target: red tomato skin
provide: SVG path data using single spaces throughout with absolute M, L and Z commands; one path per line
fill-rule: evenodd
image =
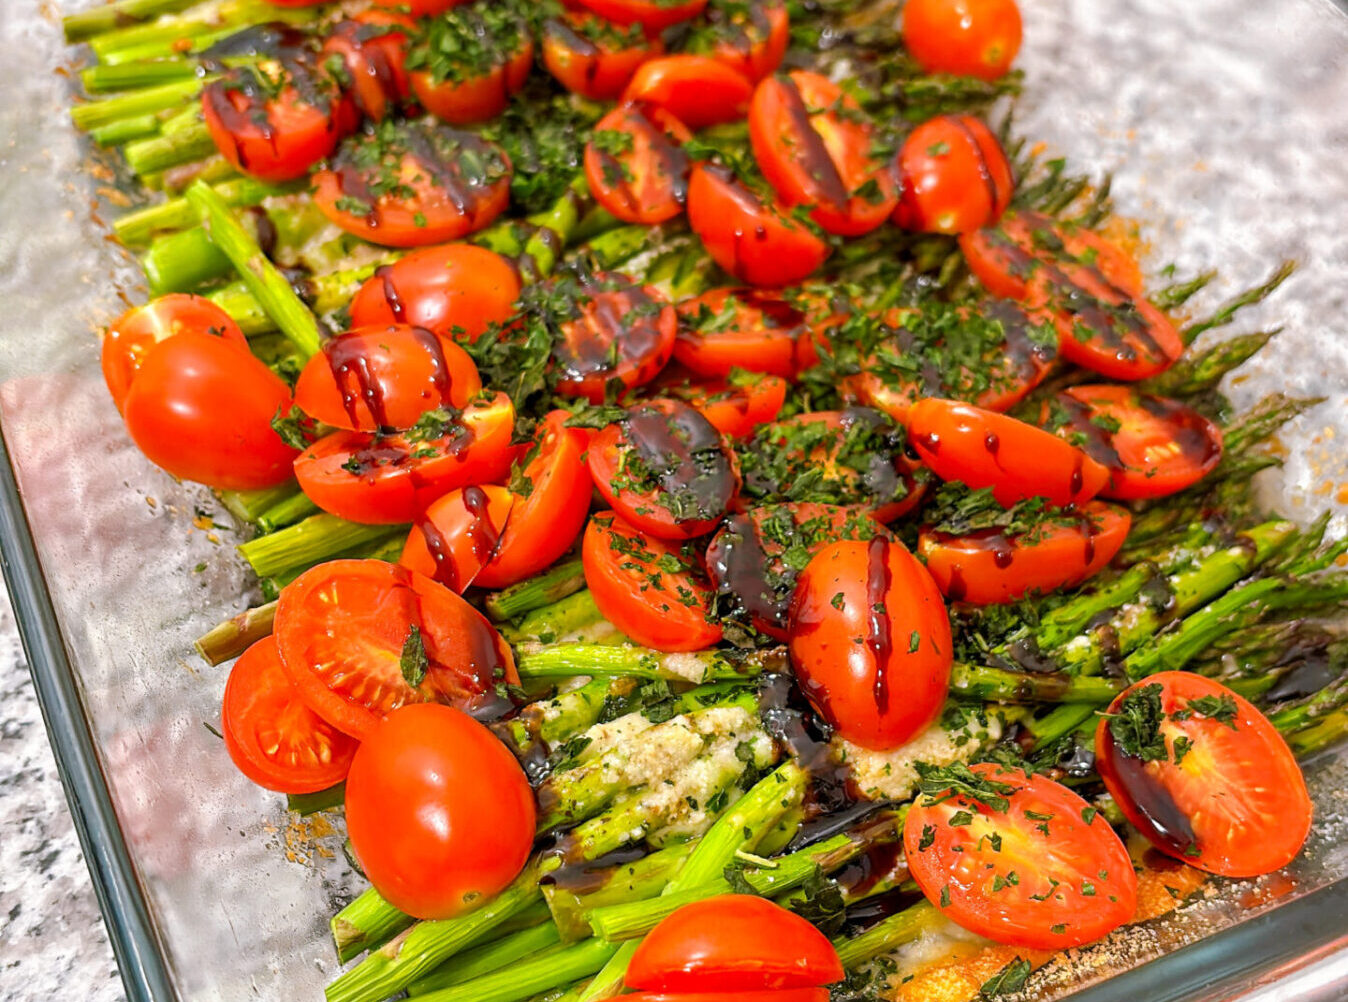
M 464 488 L 449 492 L 429 505 L 426 511 L 412 527 L 398 561 L 400 565 L 430 578 L 460 594 L 473 584 L 487 563 L 497 551 L 517 499 L 504 487 L 491 484 Z
M 616 556 L 609 543 L 610 536 L 620 536 L 628 544 L 638 544 L 652 555 L 652 561 L 642 561 L 653 567 L 661 556 L 677 552 L 669 543 L 649 537 L 624 522 L 612 512 L 601 512 L 592 516 L 583 536 L 582 555 L 586 581 L 602 614 L 625 635 L 641 645 L 668 652 L 696 651 L 711 647 L 722 638 L 722 628 L 709 620 L 712 597 L 710 590 L 687 574 L 677 575 L 677 585 L 688 589 L 691 605 L 680 602 L 675 590 L 665 588 L 662 581 L 671 576 L 669 571 L 659 571 L 662 583 L 658 589 L 646 576 L 622 565 L 633 561 L 626 555 Z
M 596 273 L 591 284 L 583 288 L 583 297 L 577 304 L 577 316 L 560 323 L 562 337 L 554 347 L 553 358 L 560 370 L 556 385 L 558 394 L 582 397 L 597 405 L 604 402 L 610 379 L 616 379 L 628 388 L 643 386 L 656 378 L 670 359 L 677 331 L 677 313 L 655 286 L 640 285 L 623 275 Z M 613 359 L 597 366 L 594 358 L 612 353 Z M 603 346 L 603 352 L 594 351 L 596 343 Z
M 782 287 L 802 281 L 821 266 L 830 253 L 829 245 L 803 225 L 775 208 L 765 207 L 724 168 L 694 165 L 690 179 L 687 208 L 690 227 L 716 263 L 739 280 L 755 286 Z
M 680 303 L 678 311 L 684 320 L 674 346 L 674 358 L 696 374 L 712 377 L 727 377 L 734 368 L 776 375 L 790 380 L 796 376 L 797 341 L 805 331 L 805 316 L 780 297 L 748 289 L 716 289 Z M 697 329 L 697 321 L 704 308 L 717 318 L 716 330 L 707 333 Z M 734 319 L 728 323 L 720 320 L 723 311 L 732 312 Z
M 622 996 L 625 1002 L 829 1002 L 830 994 L 827 988 L 801 988 L 797 989 L 771 989 L 740 991 L 728 994 L 697 992 L 640 992 Z
M 1051 525 L 1035 531 L 1030 542 L 989 530 L 960 538 L 924 530 L 919 538 L 918 553 L 946 598 L 976 605 L 998 604 L 1013 601 L 1033 593 L 1043 594 L 1090 579 L 1108 564 L 1122 547 L 1132 522 L 1128 510 L 1093 500 L 1082 509 L 1079 523 L 1073 526 Z
M 1076 794 L 1040 773 L 1033 776 L 989 762 L 970 767 L 981 778 L 1010 786 L 1007 812 L 996 811 L 984 802 L 960 795 L 935 803 L 923 797 L 910 809 L 904 825 L 904 849 L 912 877 L 942 914 L 968 930 L 1007 945 L 1037 949 L 1064 949 L 1096 940 L 1131 919 L 1137 908 L 1137 879 L 1128 851 L 1105 819 Z M 973 817 L 968 824 L 951 825 L 952 815 L 960 809 Z M 1002 839 L 989 847 L 991 833 Z
M 124 401 L 124 420 L 134 442 L 151 461 L 173 475 L 223 489 L 253 489 L 278 485 L 290 479 L 290 466 L 296 454 L 271 427 L 273 417 L 290 409 L 290 393 L 284 382 L 254 356 L 226 339 L 189 330 L 158 344 L 146 356 Z
M 467 243 L 454 243 L 412 251 L 392 264 L 381 267 L 359 289 L 350 306 L 352 328 L 402 323 L 424 328 L 442 336 L 474 343 L 491 325 L 504 323 L 512 316 L 521 286 L 517 270 L 504 257 L 486 248 Z
M 649 59 L 637 70 L 622 95 L 622 103 L 642 103 L 662 108 L 690 129 L 697 130 L 713 125 L 744 119 L 753 87 L 742 74 L 711 57 L 683 54 Z
M 228 754 L 242 773 L 253 782 L 275 792 L 291 794 L 313 793 L 334 786 L 345 778 L 358 743 L 323 720 L 304 705 L 283 671 L 274 637 L 269 636 L 251 645 L 231 669 L 222 701 L 222 732 Z M 292 756 L 289 762 L 276 760 L 284 752 Z M 306 761 L 295 761 L 295 756 L 302 756 Z
M 102 339 L 101 366 L 106 384 L 119 411 L 123 410 L 125 398 L 146 355 L 158 343 L 183 331 L 217 334 L 247 351 L 247 340 L 235 321 L 221 308 L 204 297 L 180 293 L 170 293 L 127 311 L 107 328 Z
M 752 386 L 734 386 L 714 381 L 695 385 L 672 391 L 671 394 L 697 408 L 717 430 L 730 439 L 741 439 L 749 437 L 762 425 L 776 420 L 785 402 L 788 384 L 784 378 L 763 374 Z
M 912 55 L 927 72 L 974 76 L 989 81 L 997 79 L 1007 72 L 1019 51 L 1022 38 L 1021 16 L 1015 0 L 910 0 L 903 12 L 903 40 Z
M 902 193 L 892 216 L 895 224 L 915 232 L 957 234 L 971 232 L 996 222 L 1008 207 L 1015 186 L 1011 166 L 998 139 L 979 118 L 968 115 L 949 115 L 936 117 L 918 126 L 906 139 L 897 159 Z
M 435 117 L 455 125 L 465 125 L 489 121 L 505 110 L 511 99 L 524 85 L 532 68 L 534 51 L 532 40 L 528 40 L 520 50 L 510 55 L 504 63 L 493 66 L 483 74 L 458 82 L 448 80 L 436 82 L 429 72 L 413 72 L 410 76 L 411 88 L 420 103 Z
M 845 540 L 819 549 L 799 576 L 789 615 L 789 652 L 804 693 L 844 739 L 880 752 L 895 748 L 914 738 L 936 719 L 947 694 L 953 647 L 948 617 L 942 595 L 924 567 L 901 543 L 878 537 L 868 542 Z M 909 638 L 919 636 L 915 646 Z
M 1108 470 L 1081 451 L 1053 435 L 1016 419 L 959 402 L 926 397 L 909 407 L 907 425 L 910 440 L 924 464 L 944 480 L 959 480 L 976 489 L 991 487 L 996 501 L 1006 507 L 1031 497 L 1042 496 L 1055 506 L 1081 505 L 1097 495 L 1108 481 Z
M 749 5 L 746 15 L 752 19 L 750 25 L 742 26 L 728 38 L 723 38 L 711 47 L 708 55 L 738 72 L 754 84 L 776 71 L 782 62 L 789 44 L 789 15 L 785 4 L 777 0 L 765 0 Z
M 361 114 L 372 121 L 380 121 L 410 97 L 410 81 L 405 65 L 409 31 L 415 29 L 415 22 L 400 14 L 371 9 L 359 13 L 333 27 L 323 46 L 324 55 L 335 54 L 341 59 L 352 81 L 351 90 L 352 100 Z M 384 33 L 366 37 L 367 33 L 381 28 L 406 30 L 388 30 Z
M 708 0 L 685 0 L 679 3 L 663 2 L 659 0 L 579 0 L 580 5 L 598 15 L 621 25 L 639 22 L 653 35 L 675 24 L 697 17 L 706 6 Z
M 401 707 L 373 729 L 357 753 L 346 784 L 346 820 L 355 855 L 380 895 L 404 912 L 422 919 L 448 919 L 499 893 L 521 872 L 532 845 L 537 814 L 532 791 L 516 760 L 491 731 L 460 711 L 443 705 L 425 704 Z
M 1096 729 L 1096 760 L 1101 778 L 1131 824 L 1161 852 L 1204 871 L 1230 877 L 1253 877 L 1279 870 L 1297 857 L 1309 834 L 1314 810 L 1300 767 L 1280 733 L 1252 703 L 1216 681 L 1189 672 L 1169 671 L 1144 678 L 1116 697 L 1108 712 L 1116 713 L 1125 698 L 1142 686 L 1161 684 L 1162 712 L 1170 717 L 1192 700 L 1213 697 L 1232 700 L 1237 710 L 1230 729 L 1227 724 L 1195 715 L 1182 723 L 1169 719 L 1162 726 L 1168 755 L 1173 757 L 1175 737 L 1187 736 L 1194 743 L 1178 767 L 1169 756 L 1164 762 L 1144 762 L 1121 751 L 1111 735 L 1108 717 L 1102 717 Z M 1233 817 L 1242 820 L 1255 813 L 1256 827 L 1222 827 L 1222 821 Z
M 652 225 L 670 220 L 681 214 L 686 199 L 689 162 L 681 147 L 693 136 L 672 114 L 659 107 L 623 104 L 609 113 L 595 127 L 595 132 L 614 131 L 632 137 L 632 151 L 617 156 L 601 151 L 593 141 L 587 143 L 584 154 L 584 171 L 591 193 L 602 207 L 624 222 Z M 614 180 L 614 174 L 622 174 L 621 180 Z
M 834 947 L 822 933 L 804 919 L 766 899 L 750 895 L 727 894 L 684 905 L 662 920 L 642 941 L 632 957 L 625 976 L 626 987 L 655 992 L 747 992 L 814 988 L 841 980 L 844 972 Z
M 549 73 L 570 92 L 598 101 L 614 100 L 619 97 L 641 64 L 664 53 L 664 44 L 659 36 L 647 37 L 639 44 L 619 49 L 613 49 L 584 37 L 581 31 L 585 19 L 596 15 L 565 14 L 560 18 L 549 19 L 544 26 L 541 45 L 542 62 Z

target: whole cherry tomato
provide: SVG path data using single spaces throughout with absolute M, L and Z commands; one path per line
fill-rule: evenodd
M 665 52 L 660 36 L 649 37 L 640 24 L 620 26 L 590 13 L 564 12 L 561 16 L 547 19 L 543 27 L 541 48 L 543 65 L 570 92 L 598 101 L 614 100 L 620 95 L 642 63 Z
M 711 57 L 684 54 L 654 58 L 643 63 L 633 76 L 622 96 L 623 102 L 650 105 L 665 110 L 690 129 L 696 130 L 712 125 L 735 121 L 744 117 L 752 91 L 752 84 L 742 74 Z
M 357 753 L 345 788 L 346 825 L 356 858 L 380 896 L 403 912 L 422 919 L 444 919 L 463 913 L 501 892 L 522 870 L 532 846 L 536 814 L 532 790 L 518 762 L 490 730 L 462 712 L 444 705 L 404 706 L 373 729 Z
M 909 0 L 903 11 L 903 39 L 908 50 L 927 72 L 975 76 L 985 80 L 995 80 L 1007 72 L 1019 51 L 1022 38 L 1022 22 L 1016 0 Z
M 585 175 L 591 192 L 599 204 L 619 219 L 629 223 L 652 224 L 668 221 L 682 212 L 686 198 L 690 163 L 681 145 L 692 138 L 688 129 L 668 112 L 654 105 L 623 104 L 601 119 L 585 148 L 584 159 Z
M 980 119 L 970 115 L 942 115 L 924 122 L 909 134 L 898 155 L 898 171 L 903 189 L 893 216 L 895 224 L 916 232 L 955 234 L 971 232 L 996 222 L 1009 205 L 1015 184 L 1011 166 L 997 138 Z

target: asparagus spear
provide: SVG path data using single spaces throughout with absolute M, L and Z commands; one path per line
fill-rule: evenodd
M 216 626 L 195 641 L 197 651 L 206 663 L 213 666 L 240 655 L 255 642 L 271 635 L 276 606 L 274 601 L 258 607 L 247 609 Z
M 676 843 L 633 862 L 612 867 L 601 874 L 587 873 L 585 884 L 578 888 L 564 882 L 546 883 L 543 888 L 550 912 L 563 940 L 573 942 L 594 935 L 603 935 L 593 928 L 592 916 L 599 910 L 659 898 L 664 888 L 683 865 L 693 848 L 693 842 Z M 604 935 L 606 939 L 614 940 L 622 937 Z
M 114 29 L 138 22 L 149 21 L 163 14 L 178 12 L 192 5 L 198 0 L 119 0 L 113 3 L 68 15 L 61 19 L 66 42 L 78 42 Z
M 532 578 L 506 588 L 485 598 L 484 607 L 490 617 L 499 622 L 551 605 L 585 588 L 585 580 L 581 560 L 572 560 L 557 564 Z
M 350 522 L 326 513 L 320 513 L 272 533 L 256 537 L 239 545 L 238 550 L 259 577 L 274 577 L 296 568 L 304 568 L 341 552 L 366 543 L 377 543 L 407 535 L 408 525 L 366 525 Z

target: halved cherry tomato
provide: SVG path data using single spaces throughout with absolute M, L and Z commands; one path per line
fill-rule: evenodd
M 686 46 L 686 50 L 694 54 L 707 55 L 735 70 L 754 83 L 774 72 L 782 62 L 789 42 L 789 15 L 785 4 L 780 0 L 712 0 L 704 13 L 704 25 L 695 29 Z
M 925 464 L 943 480 L 958 480 L 975 489 L 992 488 L 994 498 L 1006 508 L 1030 497 L 1044 497 L 1055 506 L 1080 505 L 1096 496 L 1108 481 L 1109 471 L 1089 456 L 1050 433 L 1013 418 L 952 400 L 928 398 L 915 402 L 908 412 L 907 426 L 910 441 Z
M 879 320 L 885 333 L 873 353 L 863 361 L 860 373 L 842 379 L 844 394 L 903 422 L 914 402 L 929 396 L 965 400 L 989 411 L 1008 411 L 1048 376 L 1057 353 L 1057 334 L 1051 320 L 1044 313 L 1028 312 L 1007 300 L 989 300 L 972 309 L 929 303 L 919 310 L 894 309 Z M 844 337 L 849 328 L 843 327 L 837 336 Z
M 804 413 L 763 427 L 739 453 L 746 496 L 761 501 L 806 500 L 867 507 L 882 522 L 891 522 L 919 504 L 925 488 L 914 476 L 917 466 L 906 454 L 903 429 L 875 409 L 852 406 L 844 410 Z
M 399 560 L 399 564 L 433 579 L 460 594 L 470 586 L 497 552 L 517 499 L 507 488 L 495 485 L 468 486 L 451 492 L 430 504 L 411 529 Z
M 491 325 L 504 323 L 512 316 L 521 287 L 518 273 L 510 262 L 491 250 L 468 243 L 454 243 L 413 251 L 392 264 L 380 267 L 361 287 L 349 306 L 353 328 L 391 324 L 409 324 L 430 330 L 438 335 L 473 344 Z
M 410 81 L 406 68 L 406 58 L 410 32 L 415 31 L 415 23 L 408 17 L 389 11 L 373 9 L 360 12 L 332 27 L 322 49 L 324 56 L 335 54 L 341 59 L 349 80 L 348 86 L 357 109 L 370 121 L 379 122 L 411 96 Z
M 898 169 L 903 191 L 893 215 L 895 224 L 916 232 L 955 234 L 967 233 L 995 223 L 1007 209 L 1015 186 L 1011 166 L 998 139 L 979 118 L 969 115 L 942 115 L 924 122 L 909 134 L 898 155 Z
M 427 118 L 397 122 L 389 119 L 379 125 L 373 137 L 366 135 L 342 145 L 331 167 L 314 175 L 315 205 L 338 227 L 373 243 L 396 247 L 415 247 L 457 239 L 490 224 L 509 203 L 511 166 L 504 150 L 472 133 L 456 131 Z
M 797 340 L 797 373 L 803 373 L 819 364 L 821 351 L 830 353 L 832 343 L 843 324 L 860 309 L 845 291 L 835 284 L 816 279 L 802 288 L 786 293 L 790 300 L 805 316 L 809 335 Z
M 926 530 L 919 536 L 918 552 L 940 589 L 950 600 L 982 605 L 1009 602 L 1033 593 L 1042 594 L 1087 580 L 1109 563 L 1124 543 L 1132 521 L 1128 510 L 1092 500 L 1079 513 L 1050 519 L 1021 534 L 1009 534 L 994 528 L 960 536 Z
M 418 18 L 440 14 L 470 0 L 372 0 L 373 6 L 389 8 L 405 11 L 413 17 Z
M 684 54 L 660 57 L 646 61 L 635 73 L 622 95 L 623 102 L 645 104 L 662 108 L 690 129 L 695 130 L 744 118 L 752 91 L 752 83 L 737 71 L 710 57 Z
M 1137 903 L 1137 880 L 1128 851 L 1103 816 L 1070 790 L 1043 775 L 1028 776 L 1022 771 L 987 762 L 972 766 L 961 785 L 942 794 L 921 796 L 910 810 L 904 825 L 905 856 L 912 876 L 941 913 L 968 930 L 1007 945 L 1059 950 L 1097 940 L 1132 918 Z
M 565 306 L 553 320 L 560 335 L 553 344 L 553 360 L 558 370 L 557 391 L 563 395 L 583 397 L 594 403 L 602 403 L 609 383 L 615 380 L 626 388 L 644 385 L 656 377 L 671 356 L 677 328 L 677 316 L 674 309 L 654 287 L 641 285 L 619 273 L 599 273 L 574 279 L 566 278 L 554 283 L 558 300 L 565 300 Z
M 1140 393 L 1131 387 L 1114 385 L 1072 386 L 1046 405 L 1040 422 L 1108 468 L 1111 481 L 1101 492 L 1102 496 L 1127 500 L 1161 497 L 1181 491 L 1200 481 L 1222 459 L 1224 438 L 1218 426 L 1191 407 L 1171 399 Z
M 520 478 L 529 485 L 527 494 L 515 495 L 514 505 L 492 560 L 478 573 L 476 583 L 485 588 L 503 588 L 542 571 L 569 550 L 585 524 L 593 485 L 584 457 L 589 440 L 584 430 L 566 427 L 567 411 L 551 411 L 539 425 L 534 444 L 524 458 Z
M 926 72 L 974 76 L 986 80 L 995 80 L 1007 72 L 1019 51 L 1022 38 L 1022 23 L 1016 0 L 909 0 L 903 11 L 903 37 L 906 47 Z
M 793 378 L 796 374 L 797 339 L 805 332 L 805 316 L 786 300 L 771 293 L 749 288 L 713 290 L 679 304 L 678 311 L 682 321 L 674 349 L 674 357 L 693 372 L 708 376 L 726 376 L 735 368 Z
M 813 988 L 840 981 L 844 972 L 833 945 L 809 921 L 764 898 L 751 895 L 725 894 L 682 906 L 665 918 L 646 936 L 632 956 L 625 977 L 626 987 L 658 992 L 748 993 L 765 990 Z
M 330 155 L 340 140 L 357 126 L 359 117 L 354 105 L 323 65 L 308 36 L 295 28 L 270 28 L 248 33 L 253 50 L 265 53 L 268 58 L 257 64 L 231 68 L 202 90 L 202 116 L 219 152 L 240 171 L 266 181 L 282 181 L 304 176 L 315 163 Z
M 516 760 L 490 730 L 454 708 L 428 705 L 402 707 L 373 729 L 354 760 L 345 793 L 346 825 L 356 858 L 381 897 L 403 912 L 419 918 L 444 919 L 468 911 L 501 892 L 524 867 L 533 841 L 536 811 L 532 790 Z
M 1105 785 L 1128 819 L 1159 851 L 1205 871 L 1233 877 L 1255 876 L 1278 870 L 1296 857 L 1310 830 L 1313 809 L 1301 770 L 1282 736 L 1254 705 L 1219 683 L 1190 672 L 1162 672 L 1131 686 L 1114 701 L 1096 731 L 1096 762 Z
M 328 425 L 347 430 L 371 432 L 411 428 L 426 411 L 441 407 L 462 408 L 481 392 L 482 385 L 475 365 L 465 350 L 445 336 L 406 323 L 356 329 L 326 341 L 318 352 L 306 363 L 296 383 L 296 405 L 308 415 Z
M 270 790 L 291 794 L 312 793 L 335 785 L 345 779 L 358 743 L 316 715 L 302 701 L 283 670 L 273 635 L 252 644 L 232 667 L 224 692 L 222 710 L 222 731 L 229 756 L 248 779 Z
M 237 324 L 222 308 L 204 297 L 179 293 L 171 293 L 129 310 L 112 323 L 104 333 L 101 352 L 101 366 L 106 385 L 119 412 L 123 410 L 125 398 L 145 358 L 155 345 L 181 332 L 189 331 L 220 336 L 248 352 L 246 338 Z
M 541 49 L 544 66 L 568 91 L 598 101 L 614 100 L 620 95 L 642 63 L 664 53 L 664 44 L 658 35 L 650 38 L 639 24 L 622 27 L 590 13 L 565 12 L 559 17 L 549 18 L 543 25 Z
M 659 399 L 630 407 L 624 417 L 601 430 L 590 443 L 587 463 L 596 488 L 623 520 L 657 538 L 676 540 L 690 539 L 712 530 L 729 508 L 740 486 L 734 456 L 717 430 L 695 408 L 676 400 Z
M 510 443 L 515 412 L 508 396 L 500 392 L 492 398 L 475 400 L 457 417 L 448 414 L 436 427 L 405 435 L 377 436 L 362 432 L 338 431 L 321 438 L 294 460 L 294 473 L 305 493 L 322 509 L 352 521 L 370 524 L 395 524 L 413 521 L 433 501 L 457 487 L 498 481 L 507 474 L 513 455 Z
M 699 410 L 716 429 L 729 439 L 741 439 L 752 435 L 759 427 L 776 419 L 784 404 L 789 383 L 778 376 L 758 374 L 749 375 L 732 373 L 727 380 L 703 381 L 661 381 L 660 388 L 662 393 L 685 402 Z
M 592 516 L 583 536 L 582 555 L 586 581 L 602 614 L 624 634 L 641 645 L 669 652 L 702 650 L 719 642 L 723 629 L 711 619 L 713 595 L 707 586 L 698 576 L 695 564 L 671 544 L 654 538 L 625 523 L 612 512 L 602 512 Z
M 291 395 L 286 383 L 246 349 L 226 338 L 193 330 L 180 332 L 156 345 L 146 354 L 125 397 L 122 413 L 132 440 L 151 461 L 173 475 L 223 489 L 255 489 L 287 482 L 296 451 L 284 442 L 272 426 L 273 419 L 290 411 Z
M 902 544 L 879 535 L 868 542 L 844 540 L 819 549 L 800 574 L 789 612 L 789 649 L 794 669 L 806 696 L 844 739 L 868 748 L 881 751 L 896 748 L 915 737 L 937 718 L 947 693 L 954 648 L 945 603 L 931 575 Z
M 656 106 L 625 104 L 608 113 L 597 125 L 585 147 L 584 168 L 589 189 L 599 204 L 619 219 L 630 223 L 653 224 L 670 220 L 681 213 L 686 199 L 690 163 L 681 145 L 693 137 L 688 129 L 668 112 Z
M 533 61 L 533 42 L 526 25 L 510 5 L 486 4 L 461 5 L 442 16 L 425 20 L 407 55 L 412 90 L 427 111 L 448 123 L 462 125 L 486 121 L 501 113 L 527 80 Z
M 885 160 L 877 155 L 874 129 L 854 100 L 825 76 L 812 72 L 796 70 L 761 80 L 754 92 L 749 115 L 750 139 L 757 164 L 785 206 L 811 206 L 810 217 L 827 232 L 850 236 L 866 233 L 882 225 L 896 207 L 899 193 L 896 178 Z
M 784 643 L 788 638 L 788 612 L 799 574 L 798 562 L 825 546 L 844 539 L 869 540 L 879 535 L 888 538 L 888 532 L 866 509 L 806 502 L 756 506 L 745 512 L 730 515 L 708 545 L 705 558 L 709 578 L 733 618 L 741 619 L 754 629 Z M 789 550 L 792 562 L 786 562 Z
M 657 33 L 677 23 L 691 19 L 699 15 L 707 4 L 707 0 L 578 0 L 582 6 L 607 19 L 621 25 L 639 23 L 650 33 Z
M 497 699 L 497 683 L 519 683 L 509 646 L 483 616 L 450 589 L 426 577 L 385 561 L 342 559 L 313 566 L 281 590 L 276 611 L 274 631 L 284 671 L 302 700 L 318 715 L 343 732 L 363 740 L 383 717 L 405 704 L 439 702 L 472 711 L 485 709 Z
M 755 286 L 785 286 L 801 281 L 821 266 L 830 253 L 829 245 L 809 228 L 775 203 L 763 201 L 726 168 L 714 165 L 698 164 L 693 167 L 690 179 L 687 205 L 689 225 L 714 261 L 737 279 Z
M 759 991 L 738 991 L 731 993 L 699 992 L 640 992 L 621 996 L 628 1002 L 829 1002 L 830 994 L 827 988 L 815 988 L 783 989 L 766 989 Z
M 996 225 L 960 235 L 960 245 L 972 272 L 992 295 L 1024 301 L 1029 294 L 1028 281 L 1043 264 L 1066 266 L 1072 271 L 1078 268 L 1095 269 L 1101 279 L 1134 296 L 1140 296 L 1143 291 L 1143 279 L 1137 262 L 1129 253 L 1092 230 L 1059 222 L 1040 213 L 1013 210 L 1005 213 Z

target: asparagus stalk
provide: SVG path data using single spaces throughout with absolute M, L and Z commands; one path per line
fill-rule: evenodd
M 227 511 L 242 521 L 255 523 L 269 507 L 299 493 L 297 485 L 293 481 L 276 487 L 253 490 L 222 490 L 216 493 Z
M 553 603 L 529 612 L 516 627 L 503 630 L 513 643 L 530 643 L 551 644 L 560 638 L 566 637 L 605 621 L 588 589 L 584 589 L 566 596 Z M 583 585 L 584 578 L 581 572 L 580 580 Z
M 258 529 L 264 533 L 272 533 L 322 512 L 317 505 L 306 495 L 300 492 L 283 499 L 268 507 L 257 519 Z
M 1097 705 L 1110 702 L 1122 687 L 1112 680 L 1091 675 L 1072 675 L 1056 672 L 1047 673 L 1021 672 L 989 667 L 971 665 L 957 662 L 953 665 L 950 681 L 951 695 L 959 699 L 1013 703 L 1060 703 Z
M 123 119 L 89 130 L 89 135 L 99 147 L 105 148 L 121 146 L 130 142 L 153 136 L 160 131 L 160 121 L 156 115 L 147 114 Z
M 596 934 L 612 941 L 626 937 L 601 934 L 593 926 L 592 916 L 600 911 L 659 898 L 665 887 L 681 868 L 693 849 L 694 843 L 680 842 L 649 854 L 634 862 L 612 867 L 601 877 L 590 875 L 586 886 L 579 889 L 560 883 L 545 884 L 543 890 L 554 922 L 564 942 L 574 942 Z M 590 882 L 598 885 L 592 889 L 587 889 Z
M 1151 301 L 1157 308 L 1167 312 L 1177 309 L 1214 280 L 1217 276 L 1215 269 L 1200 273 L 1192 279 L 1174 283 L 1161 289 L 1150 296 Z M 1183 359 L 1177 364 L 1183 364 Z
M 239 545 L 238 550 L 259 577 L 272 577 L 325 560 L 338 553 L 369 543 L 379 543 L 407 534 L 408 525 L 366 525 L 349 522 L 327 513 L 319 513 L 278 531 L 249 540 Z
M 305 794 L 287 794 L 287 810 L 305 816 L 344 805 L 345 782 L 342 781 L 327 789 Z
M 203 122 L 192 127 L 129 143 L 124 149 L 124 155 L 129 168 L 142 178 L 208 157 L 216 152 L 216 147 L 208 129 Z
M 600 971 L 619 949 L 617 945 L 590 939 L 473 980 L 418 996 L 425 1002 L 521 1002 L 536 993 Z
M 192 5 L 198 0 L 117 0 L 117 2 L 68 15 L 61 19 L 66 42 L 73 43 L 83 41 L 97 35 L 132 24 L 151 20 L 165 14 L 178 12 Z
M 581 675 L 621 675 L 641 678 L 700 683 L 751 678 L 761 673 L 780 669 L 785 663 L 785 652 L 781 649 L 746 652 L 727 650 L 713 650 L 671 654 L 635 646 L 610 646 L 577 643 L 546 646 L 526 642 L 518 648 L 517 668 L 521 678 L 563 678 Z
M 201 228 L 191 228 L 168 234 L 155 240 L 140 259 L 151 296 L 158 296 L 172 292 L 189 292 L 229 272 L 233 266 L 229 258 L 215 245 Z
M 1239 336 L 1219 342 L 1203 351 L 1187 353 L 1171 368 L 1143 383 L 1141 388 L 1150 393 L 1180 397 L 1193 396 L 1215 388 L 1223 377 L 1260 351 L 1282 328 Z
M 939 914 L 929 902 L 922 901 L 905 910 L 883 919 L 854 937 L 835 940 L 834 945 L 845 969 L 853 969 L 904 944 L 915 940 L 940 920 Z
M 471 981 L 526 960 L 537 960 L 558 953 L 562 947 L 557 928 L 549 922 L 545 922 L 475 948 L 452 959 L 432 973 L 408 986 L 408 996 L 415 997 Z
M 215 666 L 240 655 L 251 645 L 271 634 L 277 602 L 273 601 L 259 607 L 247 609 L 216 626 L 195 641 L 196 650 L 208 665 Z
M 576 593 L 585 587 L 585 579 L 581 560 L 571 560 L 556 565 L 531 578 L 487 596 L 484 601 L 484 608 L 492 619 L 499 622 L 543 608 Z
M 1261 302 L 1274 292 L 1296 270 L 1297 262 L 1290 260 L 1284 260 L 1268 279 L 1256 286 L 1240 293 L 1220 305 L 1210 316 L 1185 326 L 1180 333 L 1186 345 L 1192 343 L 1201 333 L 1230 323 L 1238 312 L 1246 307 Z
M 175 231 L 197 226 L 199 219 L 197 209 L 185 198 L 177 198 L 143 208 L 119 217 L 113 224 L 114 234 L 126 246 L 137 246 L 147 243 L 152 235 L 158 232 Z M 214 191 L 230 207 L 246 207 L 260 204 L 266 198 L 295 191 L 294 185 L 272 185 L 246 177 L 239 177 L 214 185 Z

